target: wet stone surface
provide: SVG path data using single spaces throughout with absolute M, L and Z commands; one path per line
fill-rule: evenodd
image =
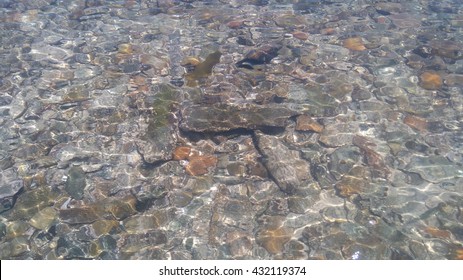
M 462 259 L 463 151 L 463 59 L 461 3 L 457 1 L 294 1 L 290 0 L 248 1 L 105 1 L 66 0 L 60 1 L 2 1 L 0 14 L 0 259 Z

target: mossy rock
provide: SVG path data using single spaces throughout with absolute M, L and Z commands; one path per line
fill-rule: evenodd
M 176 106 L 181 100 L 181 96 L 180 92 L 173 87 L 167 84 L 158 84 L 153 90 L 155 94 L 145 97 L 145 106 L 148 108 L 152 108 L 152 114 L 149 118 L 148 128 L 145 136 L 145 140 L 154 139 L 161 137 L 166 134 L 166 127 L 170 127 L 172 123 L 173 115 L 177 109 Z

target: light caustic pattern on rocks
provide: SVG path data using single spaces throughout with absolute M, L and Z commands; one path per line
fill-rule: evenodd
M 462 259 L 463 151 L 463 60 L 461 3 L 454 1 L 294 1 L 290 0 L 248 1 L 98 1 L 7 1 L 0 2 L 0 259 Z

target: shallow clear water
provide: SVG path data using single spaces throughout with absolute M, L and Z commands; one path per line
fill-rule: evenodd
M 299 1 L 295 0 L 121 1 L 88 0 L 84 1 L 14 1 L 0 0 L 0 259 L 463 259 L 463 114 L 463 6 L 461 1 Z

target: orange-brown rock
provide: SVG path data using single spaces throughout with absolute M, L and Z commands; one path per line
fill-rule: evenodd
M 296 130 L 301 131 L 313 131 L 318 133 L 322 132 L 324 127 L 316 121 L 312 119 L 312 118 L 306 115 L 301 115 L 297 117 L 296 122 Z
M 129 196 L 121 199 L 115 200 L 114 200 L 104 205 L 106 211 L 111 214 L 114 218 L 118 220 L 122 220 L 136 213 L 137 212 L 136 207 L 136 205 L 137 201 L 135 197 Z
M 350 176 L 344 176 L 341 181 L 338 182 L 335 186 L 335 187 L 338 191 L 340 196 L 343 197 L 347 198 L 355 194 L 360 194 L 365 190 L 367 182 L 366 184 L 364 180 L 362 180 L 362 179 Z
M 343 46 L 351 50 L 360 51 L 366 50 L 366 48 L 363 42 L 362 38 L 358 37 L 351 37 L 353 38 L 348 38 L 344 40 Z
M 331 28 L 324 28 L 326 29 L 322 29 L 321 32 L 322 35 L 331 35 L 335 33 L 336 33 L 335 29 Z
M 463 247 L 460 246 L 462 245 L 454 245 L 449 248 L 449 252 L 447 256 L 448 259 L 455 260 L 463 260 Z
M 274 229 L 269 229 L 259 232 L 257 239 L 258 244 L 265 248 L 269 253 L 274 254 L 278 254 L 282 252 L 285 244 L 291 239 L 292 234 L 289 229 L 282 227 Z
M 361 194 L 368 191 L 370 186 L 369 179 L 371 175 L 368 169 L 362 166 L 355 166 L 350 170 L 349 174 L 344 175 L 341 179 L 335 186 L 336 190 L 338 191 L 339 195 L 343 197 L 348 198 L 353 195 L 357 194 Z
M 181 63 L 182 66 L 196 66 L 200 64 L 202 62 L 196 57 L 187 57 L 183 59 Z
M 131 82 L 132 82 L 137 85 L 145 85 L 147 84 L 147 80 L 144 76 L 140 75 L 137 75 L 131 78 Z
M 435 72 L 427 71 L 428 72 L 423 72 L 420 76 L 420 82 L 419 84 L 422 88 L 430 90 L 436 90 L 442 87 L 443 82 L 442 78 L 439 74 Z
M 353 138 L 352 142 L 355 146 L 359 147 L 362 153 L 365 157 L 367 164 L 380 176 L 386 178 L 390 176 L 390 171 L 386 165 L 382 156 L 375 151 L 371 147 L 377 146 L 371 141 L 366 137 L 361 136 L 356 134 Z
M 298 39 L 303 40 L 303 41 L 308 39 L 309 37 L 307 33 L 299 31 L 296 31 L 292 33 L 293 36 Z
M 118 47 L 118 53 L 121 54 L 132 54 L 134 50 L 133 51 L 133 46 L 130 44 L 120 44 Z
M 433 237 L 438 238 L 446 239 L 450 239 L 451 235 L 451 233 L 450 232 L 446 230 L 442 230 L 434 227 L 426 227 L 425 229 L 424 227 L 424 232 L 425 232 Z
M 380 24 L 384 24 L 387 23 L 387 18 L 383 16 L 379 16 L 376 20 L 376 22 Z
M 196 176 L 203 175 L 207 173 L 209 169 L 215 167 L 218 161 L 216 157 L 211 155 L 206 155 L 202 156 L 193 156 L 189 157 L 189 162 L 187 166 L 186 167 L 186 172 L 192 176 Z
M 407 115 L 404 119 L 403 122 L 407 125 L 414 129 L 419 130 L 417 131 L 423 132 L 427 131 L 428 125 L 428 124 L 427 120 L 416 116 L 411 115 Z
M 191 148 L 186 146 L 182 146 L 175 148 L 175 149 L 172 156 L 173 160 L 184 160 L 188 159 L 189 156 L 191 151 Z
M 245 21 L 243 20 L 234 20 L 229 22 L 228 21 L 227 25 L 229 28 L 233 28 L 233 29 L 237 28 L 241 28 L 244 24 Z
M 107 234 L 116 229 L 120 226 L 119 222 L 115 220 L 96 220 L 92 225 L 93 228 L 96 236 L 100 236 L 106 234 Z

